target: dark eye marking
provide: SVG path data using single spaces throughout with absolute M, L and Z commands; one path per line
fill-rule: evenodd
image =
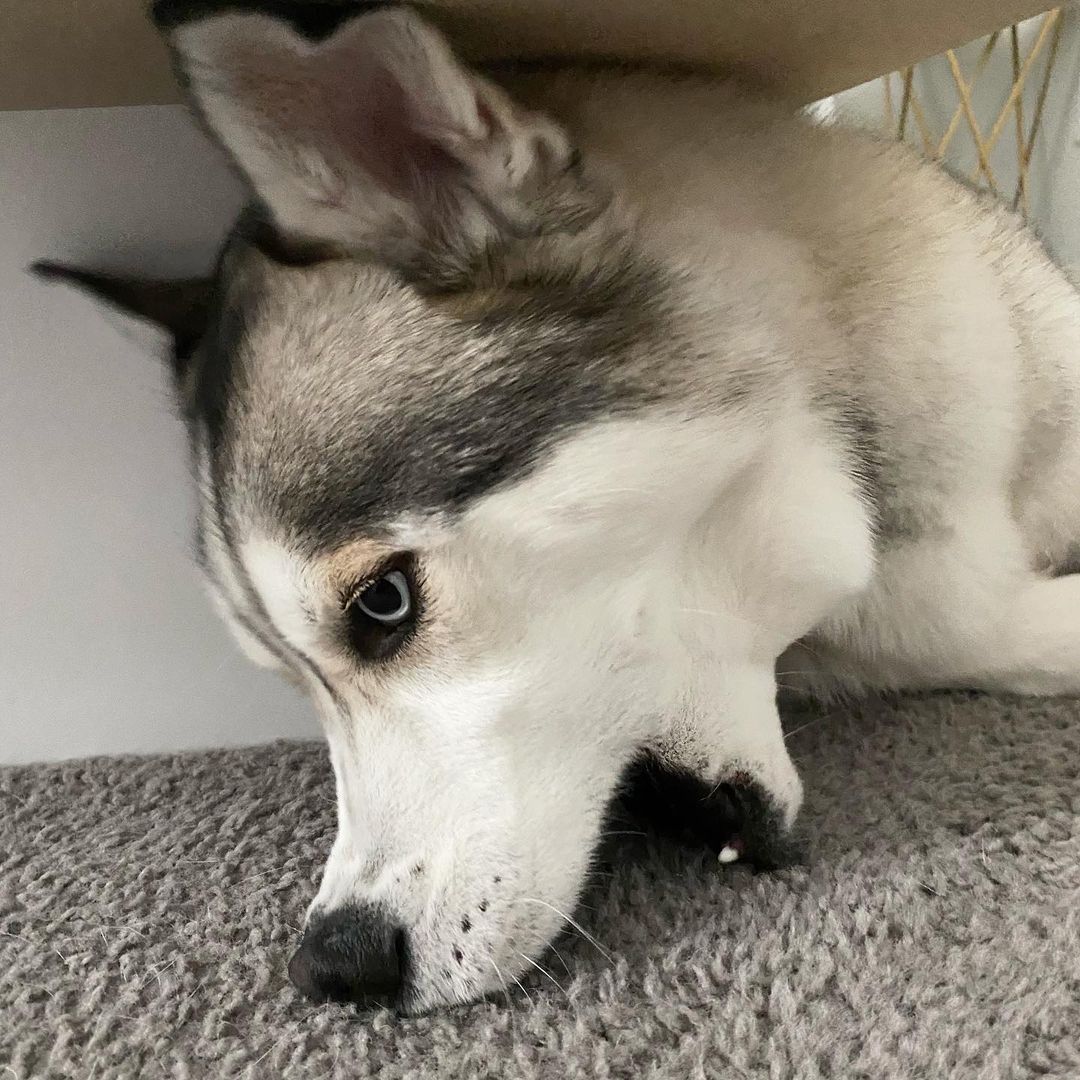
M 375 572 L 352 587 L 343 597 L 350 646 L 365 660 L 384 660 L 394 655 L 413 633 L 420 613 L 421 601 L 414 556 L 406 553 L 394 556 Z

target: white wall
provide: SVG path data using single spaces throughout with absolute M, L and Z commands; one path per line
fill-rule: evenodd
M 190 496 L 183 432 L 173 413 L 167 375 L 157 351 L 75 291 L 39 283 L 23 272 L 27 262 L 46 256 L 101 268 L 166 274 L 197 272 L 207 265 L 239 199 L 235 181 L 178 106 L 34 113 L 0 113 L 0 762 L 255 742 L 316 731 L 309 705 L 277 678 L 252 667 L 231 643 L 210 608 L 190 557 Z

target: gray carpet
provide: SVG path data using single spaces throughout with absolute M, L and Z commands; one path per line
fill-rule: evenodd
M 0 1078 L 248 1077 L 252 1080 L 343 1077 L 422 1078 L 703 1078 L 1080 1077 L 1080 702 L 1025 703 L 964 696 L 936 696 L 793 721 L 791 741 L 809 787 L 810 867 L 756 877 L 743 867 L 722 871 L 695 854 L 640 840 L 592 900 L 587 924 L 615 959 L 611 963 L 584 941 L 562 951 L 568 967 L 506 1003 L 485 1003 L 412 1020 L 303 1003 L 286 982 L 285 961 L 332 835 L 332 790 L 322 749 L 304 744 L 146 759 L 103 759 L 0 771 Z

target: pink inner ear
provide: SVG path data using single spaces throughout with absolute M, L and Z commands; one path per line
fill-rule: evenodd
M 466 128 L 479 116 L 488 134 L 499 121 L 464 71 L 455 72 L 436 45 L 399 18 L 361 17 L 322 43 L 315 45 L 244 23 L 249 35 L 225 44 L 215 59 L 235 100 L 249 109 L 263 143 L 286 170 L 302 172 L 307 194 L 327 207 L 342 207 L 347 199 L 384 192 L 411 205 L 420 216 L 435 220 L 461 195 L 468 164 L 460 155 Z M 462 108 L 471 109 L 466 120 L 455 114 Z M 305 154 L 314 159 L 307 167 Z
M 450 152 L 423 130 L 421 117 L 417 116 L 417 104 L 394 75 L 379 66 L 359 78 L 353 69 L 351 92 L 332 101 L 327 94 L 327 126 L 334 146 L 388 194 L 412 201 L 462 168 Z

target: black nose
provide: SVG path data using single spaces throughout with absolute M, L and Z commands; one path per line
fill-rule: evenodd
M 400 995 L 405 975 L 406 933 L 384 913 L 373 907 L 348 906 L 314 918 L 309 924 L 298 948 L 289 962 L 289 978 L 303 994 L 318 1001 L 354 1002 L 364 1005 L 393 1005 Z

